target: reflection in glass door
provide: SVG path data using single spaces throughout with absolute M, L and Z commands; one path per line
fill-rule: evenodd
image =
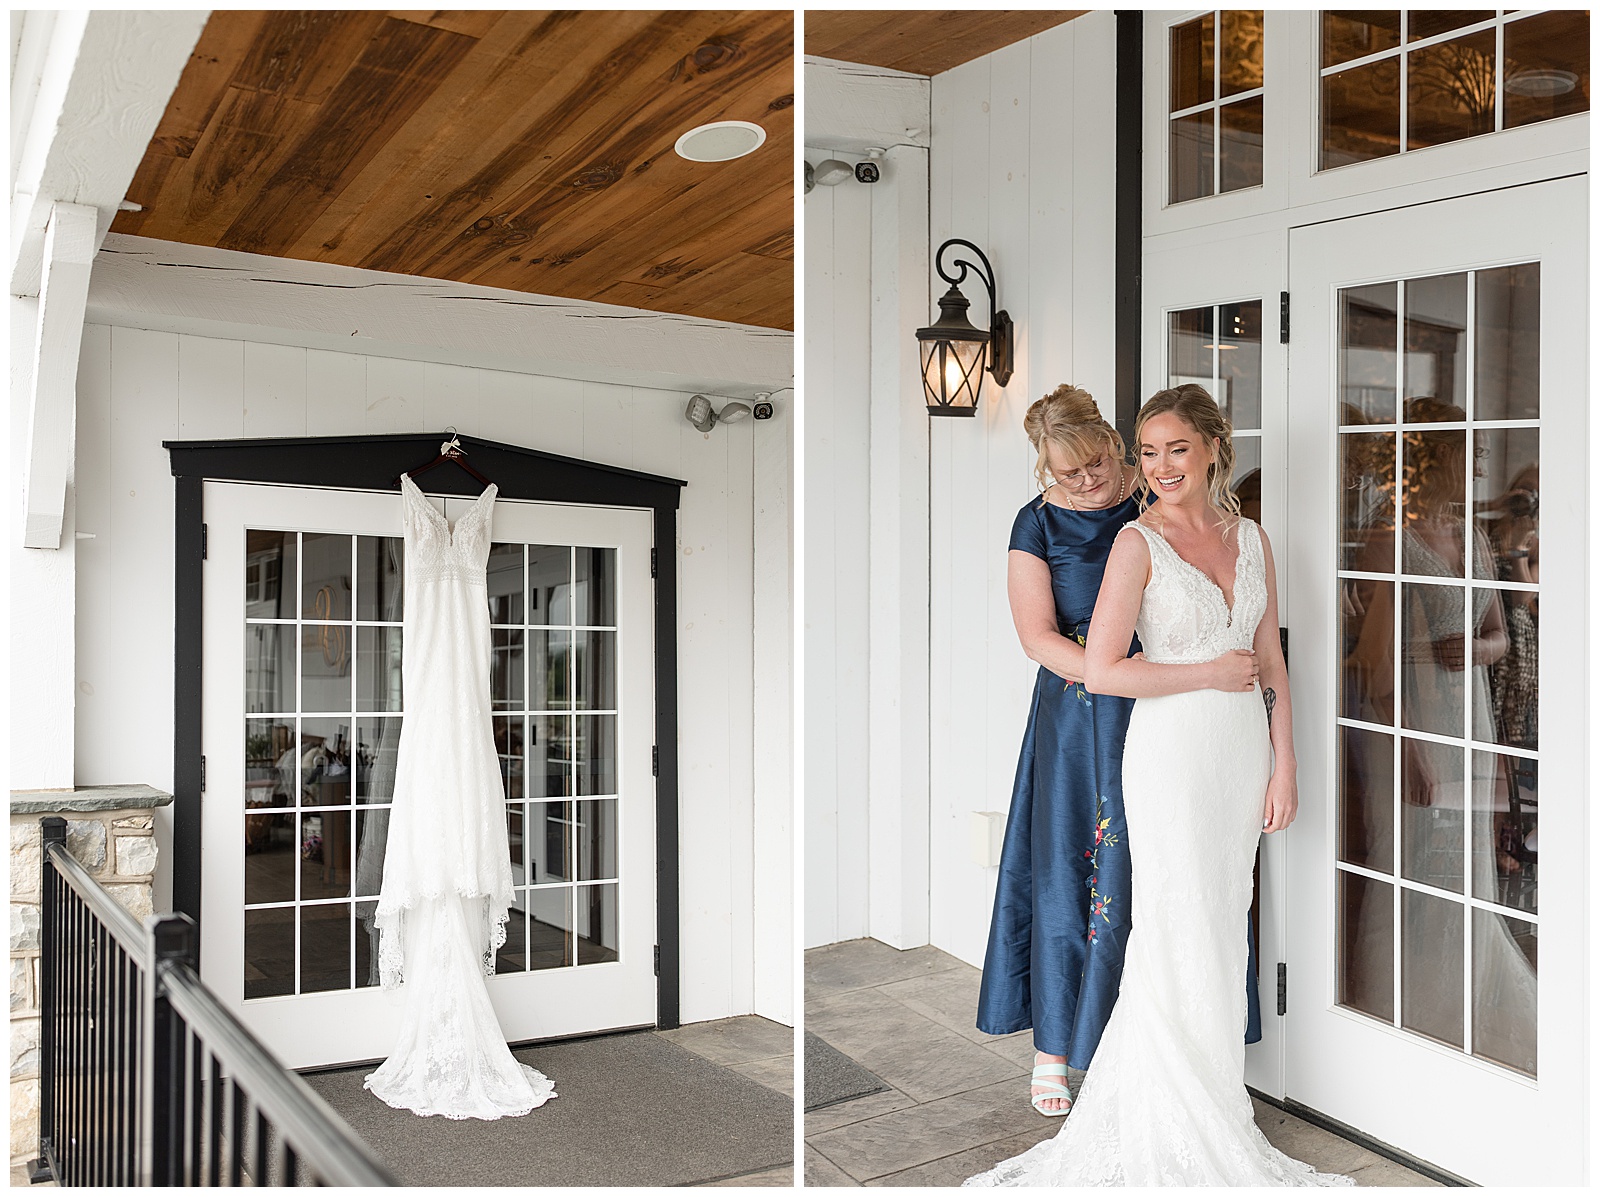
M 1538 937 L 1539 264 L 1529 263 L 1341 289 L 1338 294 L 1340 563 L 1337 577 L 1341 668 L 1338 716 L 1337 981 L 1340 1004 L 1441 1044 L 1530 1076 L 1537 1074 Z
M 1292 669 L 1302 814 L 1290 831 L 1285 1096 L 1474 1183 L 1582 1184 L 1587 1166 L 1589 813 L 1577 799 L 1589 774 L 1591 681 L 1566 646 L 1588 643 L 1590 546 L 1583 470 L 1551 468 L 1592 437 L 1586 376 L 1586 182 L 1575 177 L 1295 228 L 1289 234 L 1294 331 L 1289 349 L 1290 463 L 1296 481 L 1281 561 L 1296 582 L 1286 614 L 1297 643 Z

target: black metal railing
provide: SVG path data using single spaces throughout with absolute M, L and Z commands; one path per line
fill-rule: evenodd
M 363 1144 L 301 1078 L 283 1068 L 198 978 L 195 924 L 185 914 L 151 916 L 141 927 L 66 850 L 66 820 L 46 816 L 43 826 L 40 1010 L 41 1135 L 32 1178 L 67 1185 L 294 1185 L 387 1186 L 395 1183 Z

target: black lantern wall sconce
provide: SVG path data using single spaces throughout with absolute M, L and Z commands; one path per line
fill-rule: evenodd
M 1012 375 L 1013 327 L 1009 314 L 997 308 L 994 272 L 984 253 L 972 242 L 953 238 L 940 246 L 935 257 L 936 272 L 952 286 L 939 302 L 939 318 L 933 325 L 917 330 L 927 408 L 930 415 L 971 417 L 975 414 L 986 368 L 1003 388 Z M 988 291 L 991 316 L 988 331 L 975 327 L 966 316 L 970 304 L 959 288 L 970 268 L 979 274 Z M 958 259 L 951 264 L 960 272 L 952 275 L 945 265 L 945 253 L 957 246 L 971 251 L 982 265 Z

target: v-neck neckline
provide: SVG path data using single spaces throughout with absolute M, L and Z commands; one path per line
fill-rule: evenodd
M 1236 545 L 1234 567 L 1235 575 L 1233 585 L 1234 594 L 1231 600 L 1218 581 L 1181 554 L 1160 531 L 1145 524 L 1143 526 L 1159 538 L 1176 559 L 1209 584 L 1222 601 L 1228 617 L 1228 626 L 1232 625 L 1237 596 L 1239 571 L 1243 550 L 1243 537 L 1236 535 Z
M 481 508 L 484 498 L 497 490 L 496 484 L 492 483 L 473 500 L 473 507 L 457 519 L 453 526 L 444 514 L 427 501 L 426 495 L 408 474 L 403 474 L 402 478 L 411 488 L 414 493 L 414 499 L 442 526 L 447 541 L 453 546 L 456 538 L 455 534 L 461 523 Z

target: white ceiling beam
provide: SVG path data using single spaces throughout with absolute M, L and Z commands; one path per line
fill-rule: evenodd
M 681 315 L 321 263 L 111 234 L 96 259 L 86 317 L 90 322 L 620 384 L 746 398 L 793 384 L 793 333 Z
M 126 192 L 207 19 L 209 11 L 64 10 L 26 13 L 16 41 L 17 68 L 12 75 L 12 114 L 26 114 L 26 129 L 13 131 L 10 287 L 12 295 L 37 296 L 41 284 L 46 230 L 57 200 L 98 210 L 96 237 L 104 236 Z
M 68 477 L 72 462 L 76 378 L 96 237 L 96 208 L 59 202 L 52 208 L 43 244 L 42 283 L 39 296 L 24 478 L 24 547 L 56 549 L 61 545 Z
M 833 60 L 809 55 L 804 58 L 805 92 L 805 146 L 861 153 L 870 148 L 925 147 L 930 146 L 931 80 L 926 76 L 885 68 Z

